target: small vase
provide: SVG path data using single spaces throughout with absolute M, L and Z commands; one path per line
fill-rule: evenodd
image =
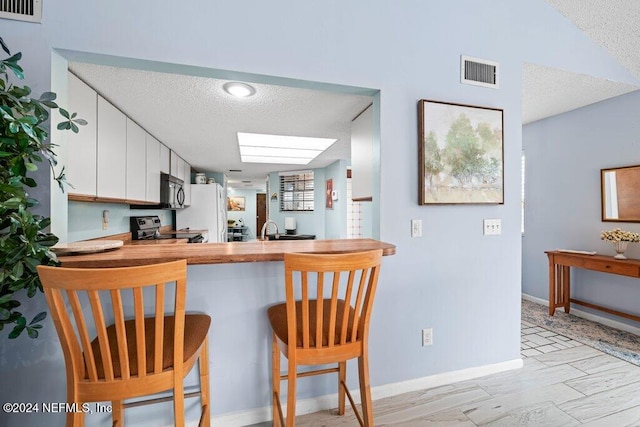
M 616 253 L 617 254 L 613 257 L 616 259 L 627 259 L 627 257 L 623 254 L 626 250 L 628 245 L 628 241 L 615 241 L 613 242 Z

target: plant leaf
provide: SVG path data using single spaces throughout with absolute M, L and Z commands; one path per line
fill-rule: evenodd
M 5 53 L 6 51 L 7 55 L 11 55 L 11 54 L 7 46 L 1 37 L 0 38 L 0 45 L 4 51 Z
M 14 339 L 18 337 L 22 332 L 25 328 L 25 326 L 23 325 L 17 325 L 17 327 L 16 325 L 10 334 L 9 334 L 8 338 L 10 339 Z
M 53 92 L 46 92 L 42 93 L 39 99 L 39 101 L 45 103 L 43 102 L 53 101 L 56 99 L 57 95 Z
M 30 323 L 29 325 L 33 325 L 40 322 L 46 318 L 47 314 L 46 312 L 39 312 Z

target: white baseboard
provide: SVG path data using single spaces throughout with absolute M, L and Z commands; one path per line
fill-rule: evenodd
M 441 386 L 510 370 L 522 368 L 523 364 L 523 359 L 515 359 L 509 361 L 443 373 L 396 383 L 372 387 L 371 392 L 373 401 L 380 399 L 414 391 Z M 219 415 L 211 417 L 212 424 L 231 427 L 242 426 L 271 421 L 271 406 L 238 412 Z M 337 393 L 313 398 L 296 401 L 296 414 L 301 415 L 337 407 Z M 352 396 L 357 403 L 361 402 L 359 391 L 352 390 Z M 286 414 L 286 405 L 282 409 Z M 193 423 L 194 427 L 198 424 Z
M 640 328 L 612 319 L 600 316 L 577 309 L 572 306 L 570 312 L 573 315 L 617 329 L 625 331 L 636 335 L 640 335 Z M 522 299 L 523 299 L 549 307 L 548 300 L 543 299 L 522 293 Z

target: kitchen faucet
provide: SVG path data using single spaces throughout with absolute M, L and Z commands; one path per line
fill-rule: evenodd
M 267 220 L 263 226 L 261 232 L 261 237 L 263 241 L 265 240 L 265 236 L 268 226 L 270 223 L 274 225 L 276 230 L 275 233 L 275 238 L 278 239 L 279 235 L 277 223 L 272 220 Z

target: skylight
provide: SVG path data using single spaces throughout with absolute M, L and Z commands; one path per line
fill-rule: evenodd
M 330 138 L 301 137 L 276 135 L 245 133 L 238 132 L 238 141 L 242 162 L 249 163 L 268 163 L 291 164 L 307 164 L 338 140 Z

